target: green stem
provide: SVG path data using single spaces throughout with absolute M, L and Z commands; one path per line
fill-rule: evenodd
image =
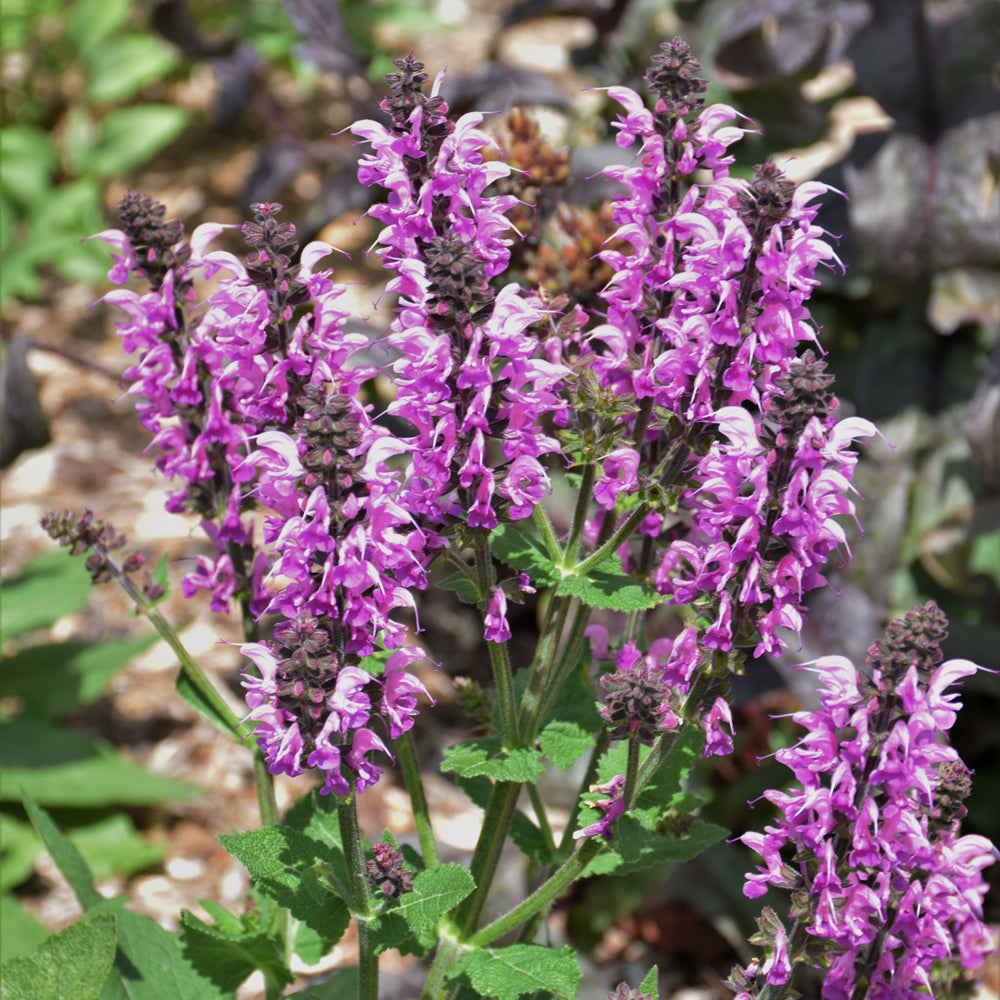
M 623 793 L 623 800 L 625 804 L 626 810 L 632 806 L 635 794 L 640 762 L 640 749 L 641 745 L 638 739 L 630 737 L 628 741 L 628 746 L 625 782 Z
M 242 741 L 252 736 L 253 727 L 239 719 L 226 700 L 207 677 L 188 652 L 172 627 L 153 604 L 144 596 L 126 575 L 118 573 L 117 580 L 135 604 L 138 610 L 146 616 L 160 636 L 174 652 L 178 659 L 183 673 L 230 729 L 235 739 Z
M 595 475 L 594 464 L 585 465 L 581 478 L 576 506 L 565 548 L 565 560 L 570 561 L 575 561 L 586 518 L 586 514 L 591 500 Z
M 420 1000 L 440 1000 L 444 995 L 444 983 L 447 974 L 458 960 L 463 950 L 463 946 L 453 937 L 443 934 L 439 938 L 437 952 L 426 980 Z
M 337 798 L 337 814 L 352 901 L 351 908 L 355 917 L 358 939 L 358 1000 L 378 1000 L 378 959 L 369 941 L 368 924 L 371 917 L 371 905 L 368 885 L 365 875 L 365 867 L 361 836 L 358 826 L 355 795 Z
M 437 867 L 440 863 L 437 845 L 433 832 L 424 787 L 411 732 L 407 731 L 399 736 L 395 742 L 399 762 L 412 806 L 414 822 L 421 848 L 425 865 L 429 867 Z
M 555 845 L 554 836 L 543 804 L 537 788 L 533 783 L 527 783 L 525 787 L 538 822 L 539 828 L 545 840 L 547 848 L 551 851 L 555 851 Z
M 544 690 L 544 679 L 547 675 L 556 656 L 568 613 L 572 604 L 572 598 L 558 597 L 553 596 L 549 602 L 545 615 L 536 652 L 529 671 L 529 677 L 525 689 L 518 719 L 518 723 L 522 732 L 526 732 L 530 725 L 537 707 L 539 692 Z
M 504 746 L 510 748 L 518 746 L 518 733 L 517 710 L 507 643 L 487 642 L 493 674 L 501 721 L 501 738 Z M 475 555 L 476 575 L 480 591 L 488 605 L 495 582 L 492 558 L 487 535 L 481 532 L 474 546 Z
M 601 838 L 587 838 L 577 848 L 567 861 L 519 905 L 467 939 L 465 944 L 476 947 L 482 947 L 511 931 L 535 914 L 547 908 L 576 880 L 604 845 Z
M 539 688 L 542 697 L 536 699 L 531 712 L 523 728 L 522 735 L 526 745 L 533 745 L 538 729 L 544 722 L 569 674 L 579 664 L 579 656 L 585 636 L 585 632 L 590 620 L 590 610 L 574 598 L 575 604 L 572 611 L 572 619 L 566 639 L 558 656 L 550 668 L 542 678 Z
M 542 504 L 536 504 L 533 511 L 533 519 L 544 542 L 549 555 L 554 562 L 561 563 L 563 556 L 562 550 L 555 533 L 554 527 Z
M 643 503 L 636 507 L 616 529 L 609 539 L 601 544 L 597 549 L 581 562 L 573 567 L 574 574 L 581 575 L 605 561 L 632 535 L 634 531 L 650 513 L 652 508 L 647 504 Z
M 507 782 L 494 785 L 486 809 L 481 832 L 469 868 L 476 885 L 475 891 L 461 903 L 457 915 L 457 922 L 463 937 L 473 932 L 477 924 L 490 889 L 516 808 L 521 787 L 519 783 Z

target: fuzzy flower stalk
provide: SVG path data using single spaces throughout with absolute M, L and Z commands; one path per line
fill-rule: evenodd
M 608 89 L 624 110 L 613 124 L 619 146 L 635 151 L 631 163 L 605 169 L 626 191 L 613 202 L 614 240 L 600 255 L 615 273 L 603 292 L 604 318 L 582 335 L 573 402 L 560 440 L 598 470 L 592 493 L 599 512 L 586 531 L 597 545 L 613 537 L 627 512 L 645 511 L 636 540 L 619 548 L 625 569 L 697 613 L 676 646 L 671 666 L 690 675 L 710 652 L 753 648 L 756 655 L 781 653 L 787 642 L 781 631 L 802 629 L 806 593 L 824 584 L 823 564 L 847 543 L 838 515 L 854 516 L 851 481 L 857 457 L 850 448 L 854 439 L 876 433 L 873 424 L 859 418 L 839 419 L 807 304 L 821 264 L 839 263 L 824 231 L 814 223 L 824 184 L 793 185 L 773 164 L 761 165 L 748 182 L 733 176 L 731 147 L 744 135 L 739 113 L 724 104 L 705 106 L 700 68 L 683 40 L 663 44 L 645 78 L 654 108 L 626 86 Z
M 776 758 L 791 770 L 799 787 L 764 793 L 780 813 L 775 823 L 741 838 L 765 863 L 746 878 L 745 895 L 757 899 L 771 886 L 791 891 L 790 929 L 771 911 L 764 911 L 759 938 L 769 953 L 758 969 L 734 971 L 731 983 L 740 999 L 789 996 L 796 965 L 823 969 L 823 1000 L 913 1000 L 928 996 L 953 996 L 991 952 L 991 938 L 983 920 L 984 868 L 997 860 L 997 849 L 984 837 L 959 831 L 972 776 L 946 738 L 962 705 L 951 687 L 981 669 L 966 659 L 943 660 L 940 644 L 946 634 L 946 618 L 932 601 L 890 624 L 885 637 L 871 646 L 865 671 L 841 656 L 827 656 L 808 666 L 820 678 L 820 708 L 792 716 L 807 732 L 793 748 L 777 752 Z

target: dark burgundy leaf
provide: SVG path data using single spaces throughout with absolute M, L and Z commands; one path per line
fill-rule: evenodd
M 348 33 L 341 5 L 337 0 L 282 0 L 283 6 L 295 26 L 303 37 L 304 41 L 296 47 L 296 53 L 323 71 L 341 75 L 363 73 L 367 64 Z

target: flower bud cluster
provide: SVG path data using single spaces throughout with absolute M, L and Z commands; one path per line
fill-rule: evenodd
M 826 969 L 821 994 L 827 1000 L 848 1000 L 859 995 L 907 1000 L 934 994 L 980 966 L 992 947 L 981 909 L 986 889 L 982 871 L 998 857 L 995 847 L 981 835 L 961 835 L 962 799 L 969 789 L 968 771 L 945 739 L 961 705 L 947 688 L 981 668 L 964 659 L 942 662 L 943 615 L 932 601 L 894 624 L 869 653 L 869 675 L 841 656 L 823 657 L 810 667 L 820 676 L 820 708 L 792 716 L 807 731 L 797 745 L 775 756 L 793 772 L 800 789 L 764 793 L 779 809 L 779 818 L 762 833 L 747 833 L 740 839 L 761 855 L 765 865 L 748 876 L 744 892 L 755 899 L 771 885 L 791 889 L 796 929 L 788 934 L 778 920 L 762 930 L 771 952 L 754 985 L 785 984 L 796 961 Z

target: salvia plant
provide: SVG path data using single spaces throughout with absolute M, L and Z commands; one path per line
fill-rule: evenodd
M 877 433 L 871 422 L 839 414 L 808 303 L 820 267 L 840 264 L 816 219 L 822 183 L 795 185 L 770 163 L 739 179 L 731 150 L 750 126 L 731 106 L 705 104 L 706 85 L 687 46 L 679 38 L 662 46 L 645 78 L 649 97 L 615 86 L 617 144 L 632 158 L 605 171 L 623 190 L 610 207 L 608 239 L 588 267 L 606 276 L 598 290 L 536 288 L 510 278 L 522 175 L 498 154 L 477 113 L 455 118 L 412 55 L 388 76 L 383 121 L 357 121 L 360 183 L 383 192 L 368 214 L 382 225 L 376 244 L 395 309 L 387 330 L 356 332 L 322 242 L 302 246 L 276 204 L 254 205 L 242 257 L 214 245 L 224 226 L 201 224 L 189 238 L 152 198 L 130 192 L 119 206 L 120 228 L 102 233 L 115 258 L 109 301 L 124 311 L 120 336 L 133 361 L 124 378 L 169 484 L 168 510 L 197 515 L 211 544 L 181 584 L 241 620 L 246 717 L 236 718 L 159 614 L 157 585 L 132 582 L 142 560 L 114 561 L 121 538 L 91 515 L 49 515 L 51 536 L 89 555 L 95 580 L 117 578 L 179 654 L 181 693 L 254 753 L 263 828 L 221 838 L 250 871 L 256 902 L 238 917 L 214 906 L 214 926 L 184 914 L 180 945 L 206 996 L 229 995 L 258 967 L 273 998 L 291 982 L 291 955 L 315 962 L 355 925 L 357 997 L 377 998 L 379 956 L 389 948 L 420 957 L 427 971 L 423 997 L 576 997 L 581 973 L 572 948 L 552 946 L 545 915 L 576 880 L 687 860 L 730 834 L 697 816 L 702 801 L 685 781 L 698 757 L 732 753 L 734 732 L 727 683 L 749 656 L 780 655 L 803 627 L 809 593 L 823 586 L 826 562 L 848 557 L 844 520 L 855 517 L 855 441 Z M 790 770 L 788 787 L 767 792 L 774 818 L 740 838 L 762 861 L 746 878 L 746 896 L 784 889 L 788 912 L 762 911 L 757 958 L 734 969 L 729 984 L 741 1000 L 792 997 L 806 987 L 831 1000 L 959 996 L 989 953 L 983 870 L 997 854 L 987 839 L 959 831 L 971 776 L 946 739 L 959 707 L 953 685 L 979 668 L 941 655 L 947 622 L 931 603 L 894 622 L 861 668 L 834 654 L 803 666 L 818 676 L 818 704 L 793 716 L 804 735 L 776 758 Z M 412 734 L 433 701 L 412 666 L 429 655 L 419 644 L 419 593 L 434 584 L 479 609 L 493 689 L 465 680 L 459 693 L 485 733 L 444 749 L 441 766 L 485 813 L 469 864 L 442 863 Z M 398 842 L 390 830 L 365 840 L 355 804 L 395 761 L 412 801 L 416 843 Z M 498 913 L 491 893 L 503 848 L 511 841 L 533 863 L 526 897 Z M 536 785 L 546 768 L 572 772 L 579 791 L 567 825 L 557 826 Z M 532 658 L 514 656 L 508 607 L 534 594 L 541 626 Z M 271 776 L 315 773 L 319 788 L 279 817 Z M 656 969 L 638 986 L 621 982 L 610 999 L 656 997 Z M 573 488 L 572 511 L 549 501 L 556 480 Z M 114 970 L 142 964 L 122 937 Z M 391 402 L 372 392 L 376 374 L 392 380 Z

